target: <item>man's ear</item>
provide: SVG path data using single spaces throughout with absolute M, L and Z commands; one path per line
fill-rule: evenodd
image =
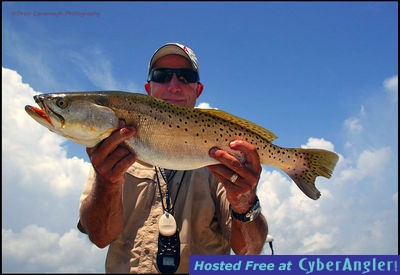
M 151 90 L 150 85 L 147 81 L 144 86 L 146 91 L 148 95 L 151 95 Z
M 197 91 L 197 98 L 200 96 L 204 88 L 204 85 L 202 83 L 198 82 L 197 89 L 196 93 Z

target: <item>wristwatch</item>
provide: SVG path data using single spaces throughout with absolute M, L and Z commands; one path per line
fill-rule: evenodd
M 256 195 L 256 200 L 253 205 L 248 212 L 241 214 L 237 213 L 231 209 L 231 216 L 236 219 L 242 222 L 248 222 L 252 221 L 258 216 L 261 211 L 261 206 L 258 198 Z

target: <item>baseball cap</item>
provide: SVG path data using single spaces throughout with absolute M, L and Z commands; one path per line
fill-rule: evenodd
M 155 63 L 162 57 L 168 55 L 174 54 L 179 55 L 184 57 L 190 61 L 193 68 L 198 74 L 199 72 L 199 68 L 198 61 L 193 51 L 193 50 L 186 46 L 178 43 L 167 43 L 159 48 L 153 55 L 149 63 L 148 72 L 150 73 L 151 70 Z

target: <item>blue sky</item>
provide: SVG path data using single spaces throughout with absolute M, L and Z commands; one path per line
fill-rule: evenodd
M 192 48 L 199 59 L 201 80 L 206 87 L 198 101 L 250 120 L 274 132 L 278 137 L 274 144 L 286 147 L 318 147 L 333 150 L 341 156 L 332 179 L 317 179 L 322 196 L 317 202 L 304 197 L 283 173 L 271 167 L 264 167 L 259 186 L 259 198 L 274 238 L 276 254 L 396 254 L 398 250 L 398 141 L 398 4 L 394 2 L 175 2 L 100 2 L 96 3 L 66 2 L 2 2 L 2 104 L 3 209 L 2 214 L 3 272 L 103 272 L 105 251 L 94 247 L 76 228 L 79 198 L 89 166 L 84 148 L 66 141 L 43 128 L 24 113 L 24 105 L 33 103 L 33 94 L 60 91 L 97 90 L 121 90 L 143 93 L 149 58 L 158 47 L 167 42 L 180 42 Z

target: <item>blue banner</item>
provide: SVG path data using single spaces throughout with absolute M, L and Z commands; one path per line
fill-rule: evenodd
M 262 255 L 252 256 L 230 255 L 192 255 L 190 258 L 190 274 L 230 274 L 234 273 L 241 274 L 250 274 L 254 275 L 261 274 L 287 274 L 292 272 L 295 274 L 305 274 L 318 275 L 339 273 L 352 274 L 400 274 L 399 269 L 400 255 L 302 255 Z

